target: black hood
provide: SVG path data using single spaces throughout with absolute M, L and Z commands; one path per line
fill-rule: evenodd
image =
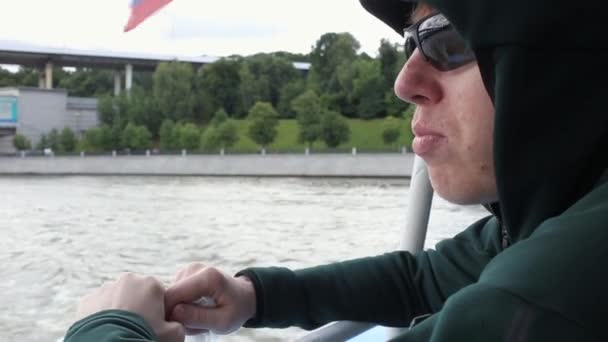
M 367 0 L 361 0 L 360 2 L 366 10 L 381 20 L 395 31 L 401 35 L 403 35 L 403 29 L 410 24 L 409 21 L 409 15 L 414 7 L 415 3 L 399 0 L 387 0 L 383 1 Z
M 502 218 L 513 241 L 528 237 L 540 223 L 561 213 L 590 191 L 608 165 L 608 60 L 608 42 L 604 20 L 606 5 L 604 1 L 526 0 L 428 0 L 427 2 L 450 20 L 475 52 L 483 81 L 495 107 L 494 161 Z M 399 33 L 407 24 L 407 14 L 411 12 L 411 3 L 397 0 L 360 0 L 366 9 Z

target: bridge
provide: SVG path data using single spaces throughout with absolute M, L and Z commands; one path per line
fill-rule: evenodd
M 133 70 L 148 71 L 154 71 L 157 65 L 162 62 L 178 61 L 191 64 L 196 68 L 208 63 L 212 63 L 220 59 L 220 57 L 201 55 L 203 56 L 186 56 L 136 53 L 105 50 L 92 50 L 58 47 L 41 46 L 32 44 L 14 41 L 0 40 L 0 64 L 6 64 L 19 65 L 39 69 L 39 88 L 46 89 L 53 89 L 53 70 L 54 66 L 63 67 L 79 67 L 98 68 L 114 70 L 114 94 L 118 95 L 121 91 L 122 70 L 124 70 L 125 89 L 128 93 L 132 87 Z M 310 68 L 310 63 L 294 62 L 294 66 L 297 70 L 306 71 Z

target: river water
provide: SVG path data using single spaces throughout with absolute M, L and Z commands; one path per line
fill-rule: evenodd
M 0 341 L 40 342 L 54 341 L 61 337 L 73 321 L 78 298 L 124 271 L 154 275 L 168 283 L 182 266 L 197 261 L 217 266 L 231 273 L 249 266 L 283 265 L 294 268 L 377 254 L 396 248 L 407 205 L 408 180 L 390 179 L 256 178 L 155 177 L 0 177 Z M 482 208 L 455 206 L 435 197 L 426 247 L 431 247 L 439 240 L 450 237 L 486 213 Z M 218 341 L 286 341 L 303 334 L 302 330 L 293 328 L 285 330 L 245 329 Z

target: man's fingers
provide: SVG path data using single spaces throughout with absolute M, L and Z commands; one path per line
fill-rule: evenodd
M 205 268 L 206 268 L 206 265 L 201 263 L 191 263 L 177 273 L 174 279 L 174 282 L 178 282 L 180 280 L 200 271 Z
M 223 276 L 220 272 L 213 268 L 206 268 L 191 276 L 185 278 L 179 281 L 168 288 L 165 293 L 165 308 L 169 313 L 177 304 L 184 303 L 191 303 L 204 296 L 214 298 L 214 294 L 224 289 L 221 289 Z
M 163 325 L 162 331 L 158 332 L 160 338 L 160 342 L 184 342 L 186 333 L 184 327 L 181 323 L 177 322 L 168 322 Z
M 218 323 L 217 314 L 217 309 L 204 308 L 196 305 L 184 304 L 180 304 L 175 307 L 172 312 L 171 317 L 172 320 L 179 322 L 189 329 L 202 330 L 211 330 L 212 327 L 217 327 Z

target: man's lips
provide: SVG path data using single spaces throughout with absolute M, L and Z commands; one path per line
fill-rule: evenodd
M 443 134 L 438 131 L 422 125 L 416 123 L 412 129 L 415 137 L 412 143 L 412 147 L 415 153 L 421 156 L 429 153 L 433 150 L 438 147 L 445 138 Z
M 444 135 L 440 132 L 425 125 L 416 123 L 418 124 L 413 125 L 412 130 L 414 134 L 416 137 L 431 136 L 438 136 L 443 137 Z

